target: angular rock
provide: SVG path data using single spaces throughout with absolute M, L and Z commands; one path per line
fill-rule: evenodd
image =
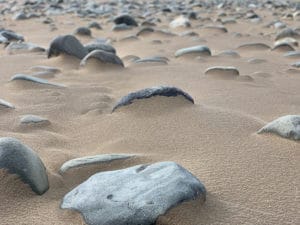
M 64 163 L 61 167 L 59 171 L 60 174 L 62 174 L 73 168 L 83 167 L 84 166 L 97 164 L 104 163 L 109 163 L 116 160 L 123 160 L 131 158 L 135 156 L 136 155 L 124 154 L 105 154 L 101 155 L 89 156 L 86 157 L 78 158 L 70 160 Z
M 40 195 L 44 194 L 48 190 L 49 186 L 47 172 L 46 174 L 46 169 L 43 163 L 37 154 L 31 149 L 25 145 L 24 145 L 18 140 L 14 138 L 6 137 L 2 137 L 4 138 L 0 138 L 0 168 L 5 169 L 12 173 L 19 175 L 23 182 L 28 184 L 34 192 Z
M 11 81 L 20 80 L 32 82 L 34 83 L 46 85 L 58 87 L 66 87 L 63 85 L 59 84 L 50 82 L 44 79 L 39 78 L 27 75 L 21 74 L 18 74 L 14 75 L 11 79 Z
M 211 56 L 211 52 L 209 48 L 208 47 L 203 45 L 198 45 L 200 46 L 196 46 L 185 48 L 180 49 L 175 52 L 175 57 L 180 57 L 184 55 L 188 55 L 201 56 Z
M 0 99 L 0 108 L 3 107 L 4 108 L 13 109 L 16 107 L 14 105 L 2 99 Z
M 285 138 L 296 140 L 300 140 L 300 115 L 286 115 L 288 116 L 283 116 L 269 123 L 258 131 L 259 134 L 264 133 L 273 133 Z
M 134 18 L 129 15 L 121 15 L 117 17 L 114 20 L 114 22 L 116 25 L 121 24 L 125 24 L 129 26 L 138 26 L 138 24 L 135 20 Z
M 112 112 L 114 112 L 119 107 L 131 104 L 134 100 L 141 99 L 149 98 L 154 96 L 158 96 L 173 97 L 180 95 L 182 96 L 189 101 L 194 104 L 194 101 L 192 97 L 187 93 L 178 88 L 170 86 L 157 86 L 149 88 L 148 88 L 133 92 L 121 98 L 113 108 Z
M 140 165 L 120 170 L 97 173 L 68 193 L 63 199 L 61 206 L 64 209 L 72 209 L 80 212 L 88 225 L 123 225 L 127 224 L 134 225 L 153 225 L 159 216 L 164 214 L 170 209 L 178 205 L 183 202 L 198 199 L 205 201 L 206 195 L 206 190 L 203 184 L 194 176 L 188 171 L 179 165 L 173 162 L 161 162 L 149 165 Z
M 138 59 L 133 62 L 137 64 L 144 63 L 153 63 L 168 64 L 169 59 L 165 57 L 155 56 L 153 57 L 151 57 L 139 59 Z
M 83 59 L 87 54 L 88 53 L 87 51 L 77 38 L 72 35 L 67 35 L 63 36 L 59 36 L 54 39 L 50 44 L 50 46 L 48 52 L 48 58 L 49 58 L 53 56 L 57 56 L 63 53 L 69 55 L 73 56 L 79 59 Z
M 94 50 L 85 56 L 80 63 L 80 66 L 84 66 L 86 65 L 88 60 L 92 58 L 96 59 L 103 63 L 114 64 L 124 67 L 124 65 L 121 59 L 116 55 L 112 53 L 101 50 Z

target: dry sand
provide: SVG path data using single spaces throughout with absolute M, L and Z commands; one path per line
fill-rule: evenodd
M 142 163 L 161 161 L 175 161 L 189 170 L 204 183 L 208 191 L 206 203 L 202 205 L 196 201 L 182 204 L 159 218 L 158 224 L 163 225 L 269 224 L 299 224 L 300 201 L 299 191 L 300 183 L 299 142 L 289 140 L 273 135 L 257 135 L 256 132 L 266 123 L 284 115 L 300 113 L 299 95 L 300 71 L 293 73 L 286 72 L 296 60 L 284 58 L 283 53 L 261 50 L 244 50 L 238 51 L 242 58 L 214 57 L 201 59 L 175 58 L 173 53 L 180 48 L 203 44 L 209 46 L 214 55 L 224 50 L 233 49 L 244 43 L 261 42 L 273 46 L 275 32 L 274 28 L 264 28 L 263 24 L 274 19 L 268 10 L 256 10 L 264 19 L 264 23 L 257 24 L 242 20 L 238 20 L 237 24 L 227 24 L 228 33 L 214 33 L 196 27 L 202 21 L 192 21 L 192 27 L 187 29 L 176 29 L 171 31 L 178 33 L 187 30 L 192 30 L 198 33 L 201 39 L 177 36 L 173 37 L 151 34 L 141 37 L 136 41 L 117 41 L 122 37 L 136 33 L 140 28 L 122 32 L 111 32 L 111 24 L 105 19 L 95 20 L 102 24 L 103 30 L 92 30 L 93 37 L 108 37 L 115 40 L 112 44 L 117 50 L 119 56 L 134 55 L 145 57 L 158 55 L 170 58 L 169 65 L 148 65 L 136 66 L 125 61 L 126 69 L 111 68 L 103 70 L 101 67 L 93 65 L 79 69 L 79 61 L 62 57 L 47 59 L 45 54 L 32 53 L 9 55 L 4 49 L 0 48 L 0 97 L 16 105 L 16 110 L 0 110 L 0 137 L 11 136 L 19 139 L 38 153 L 47 168 L 50 184 L 50 190 L 42 196 L 36 195 L 14 175 L 9 175 L 3 171 L 0 174 L 0 225 L 46 225 L 85 224 L 80 214 L 59 208 L 61 200 L 66 193 L 96 172 L 123 168 Z M 1 21 L 1 25 L 24 35 L 26 40 L 47 48 L 52 39 L 58 35 L 71 33 L 81 25 L 86 25 L 93 19 L 80 19 L 74 15 L 52 17 L 58 29 L 50 32 L 49 27 L 37 19 L 14 21 L 8 17 Z M 180 97 L 155 97 L 135 102 L 111 113 L 112 108 L 119 98 L 133 91 L 157 85 L 174 85 L 188 92 L 195 100 L 195 105 L 190 104 Z M 107 165 L 93 166 L 73 170 L 62 176 L 58 174 L 59 167 L 66 161 L 73 158 L 105 153 L 121 153 L 140 154 L 140 157 L 120 162 L 114 162 Z M 45 87 L 35 84 L 24 84 L 20 82 L 9 82 L 12 75 L 19 73 L 29 73 L 29 68 L 38 65 L 54 66 L 60 68 L 63 72 L 48 80 L 63 84 L 68 88 Z M 217 79 L 203 75 L 208 66 L 233 66 L 239 69 L 241 75 L 249 75 L 254 79 Z M 51 122 L 50 126 L 37 128 L 20 126 L 20 115 L 33 114 L 48 118 Z M 253 57 L 267 61 L 260 64 L 250 64 L 247 60 Z M 299 21 L 285 20 L 291 26 L 299 26 Z M 164 18 L 159 27 L 167 27 L 168 21 Z M 85 44 L 93 38 L 79 38 Z M 208 17 L 216 18 L 217 11 L 213 11 Z M 161 40 L 163 44 L 153 44 L 152 40 Z M 235 31 L 241 33 L 242 37 L 234 36 Z

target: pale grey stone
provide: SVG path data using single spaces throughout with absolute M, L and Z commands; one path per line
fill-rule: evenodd
M 175 57 L 180 57 L 184 55 L 191 55 L 189 54 L 200 56 L 211 56 L 211 52 L 209 48 L 208 47 L 203 45 L 198 45 L 200 46 L 196 46 L 185 48 L 180 49 L 175 52 Z
M 50 121 L 47 119 L 39 116 L 33 115 L 23 115 L 20 120 L 21 124 L 50 124 Z
M 111 64 L 115 64 L 124 67 L 124 65 L 121 59 L 116 55 L 112 53 L 101 50 L 94 50 L 85 56 L 80 63 L 80 66 L 84 66 L 86 65 L 88 60 L 92 58 L 96 59 L 103 63 Z
M 27 75 L 21 74 L 18 74 L 14 75 L 11 79 L 11 81 L 20 80 L 27 81 L 40 84 L 52 86 L 59 87 L 64 88 L 62 87 L 67 87 L 65 86 L 64 85 L 50 82 L 44 79 L 39 78 Z
M 9 108 L 9 109 L 13 109 L 16 107 L 14 105 L 2 99 L 0 99 L 0 107 Z

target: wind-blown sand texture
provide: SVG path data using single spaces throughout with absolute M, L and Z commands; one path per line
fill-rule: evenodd
M 271 50 L 282 37 L 299 53 L 300 35 L 300 5 L 290 0 L 287 5 L 276 3 L 285 1 L 237 1 L 129 1 L 106 0 L 98 1 L 77 1 L 56 3 L 51 7 L 44 1 L 0 1 L 0 28 L 16 32 L 16 36 L 0 33 L 0 104 L 0 137 L 15 137 L 37 153 L 47 169 L 50 188 L 44 195 L 38 196 L 16 176 L 0 169 L 0 225 L 81 225 L 85 223 L 79 212 L 60 209 L 61 201 L 66 194 L 98 172 L 122 169 L 140 164 L 164 161 L 173 161 L 181 165 L 202 181 L 207 190 L 206 202 L 194 201 L 184 202 L 158 218 L 157 225 L 237 225 L 242 224 L 277 225 L 300 224 L 300 143 L 271 133 L 256 133 L 269 122 L 286 115 L 300 115 L 300 68 L 291 66 L 300 61 L 300 54 L 293 53 L 291 57 L 284 57 L 291 48 L 283 48 L 279 51 Z M 48 49 L 52 40 L 61 35 L 74 35 L 83 46 L 95 42 L 113 46 L 125 68 L 93 59 L 83 67 L 79 64 L 85 53 L 77 57 L 63 54 L 47 57 L 48 52 L 24 50 L 10 53 L 4 47 L 14 40 L 22 40 L 21 34 L 26 42 Z M 120 99 L 130 93 L 156 86 L 174 86 L 187 92 L 194 100 L 193 104 L 180 95 L 173 97 L 157 96 L 137 100 L 111 113 L 113 108 Z M 75 168 L 62 175 L 58 171 L 67 160 L 101 154 L 131 154 L 140 156 L 122 160 Z M 234 67 L 240 72 L 229 79 L 222 79 L 222 72 L 216 76 L 205 75 L 205 71 L 212 67 Z M 49 119 L 47 126 L 23 126 L 19 120 L 25 115 L 33 115 Z M 207 46 L 212 54 L 189 54 L 179 57 L 174 56 L 177 50 L 195 46 Z M 92 35 L 77 35 L 73 32 L 80 27 L 87 27 L 93 22 L 99 23 L 100 28 L 90 28 Z M 115 17 L 124 13 L 131 15 L 135 20 L 120 24 L 113 31 Z M 181 25 L 178 20 L 175 28 L 169 24 L 181 14 L 191 26 Z M 30 76 L 31 81 L 19 79 L 11 81 L 11 77 L 18 74 Z M 138 59 L 150 59 L 150 63 L 134 63 Z M 31 77 L 42 79 L 42 83 L 33 82 Z M 279 32 L 287 28 L 293 29 L 284 33 Z M 45 81 L 56 85 L 44 85 Z M 145 27 L 151 28 L 139 33 Z

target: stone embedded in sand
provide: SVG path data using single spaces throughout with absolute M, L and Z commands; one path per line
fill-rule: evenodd
M 254 58 L 249 58 L 251 59 L 247 60 L 248 63 L 253 64 L 261 64 L 266 62 L 268 61 L 264 59 Z
M 133 27 L 125 24 L 117 24 L 113 26 L 112 31 L 118 31 L 131 30 L 132 28 Z
M 30 70 L 38 72 L 47 72 L 55 74 L 55 73 L 59 73 L 62 71 L 59 68 L 46 66 L 34 66 L 30 68 Z
M 14 105 L 2 99 L 0 99 L 0 109 L 3 108 L 13 109 L 16 107 Z
M 91 36 L 91 30 L 87 27 L 80 27 L 76 29 L 74 33 L 74 34 L 84 36 Z
M 24 53 L 29 52 L 45 52 L 45 48 L 44 48 L 32 43 L 18 42 L 11 42 L 6 48 L 7 52 L 10 54 Z
M 240 57 L 239 53 L 233 50 L 227 50 L 220 52 L 217 56 L 225 57 L 240 58 Z
M 112 64 L 118 65 L 124 67 L 124 65 L 121 59 L 116 55 L 112 53 L 101 50 L 94 50 L 88 54 L 81 60 L 80 65 L 80 66 L 84 66 L 86 65 L 88 60 L 93 58 L 99 60 L 101 63 Z
M 43 163 L 37 154 L 31 149 L 25 145 L 24 145 L 18 140 L 14 138 L 6 137 L 2 137 L 4 138 L 0 138 L 0 169 L 7 169 L 10 173 L 14 173 L 20 176 L 24 183 L 29 184 L 32 190 L 37 194 L 41 195 L 47 191 L 49 187 L 48 181 L 48 177 L 46 171 L 46 169 Z
M 83 59 L 87 54 L 88 52 L 76 37 L 72 35 L 66 35 L 64 36 L 59 36 L 54 39 L 50 44 L 50 46 L 48 52 L 48 58 L 52 57 L 53 56 L 57 56 L 61 54 L 65 54 L 73 56 L 79 59 Z
M 284 57 L 291 58 L 300 58 L 300 51 L 292 51 L 288 52 L 285 54 L 284 53 Z
M 280 44 L 275 44 L 275 46 L 270 50 L 274 51 L 278 51 L 282 52 L 289 51 L 295 51 L 295 49 L 288 43 L 278 43 Z
M 13 20 L 23 20 L 28 19 L 28 16 L 23 12 L 19 12 L 15 13 L 12 17 Z
M 207 25 L 202 28 L 209 31 L 214 31 L 222 33 L 227 33 L 228 31 L 226 27 L 221 25 Z
M 212 67 L 208 68 L 205 72 L 206 75 L 217 76 L 219 76 L 223 78 L 231 78 L 239 76 L 239 71 L 235 67 L 219 66 L 215 66 L 217 67 Z
M 23 115 L 20 120 L 21 124 L 40 124 L 49 125 L 50 123 L 51 122 L 47 119 L 39 116 L 33 115 Z
M 96 42 L 92 42 L 94 43 L 86 44 L 84 47 L 89 53 L 95 50 L 101 50 L 115 54 L 116 54 L 116 49 L 112 46 L 108 44 Z
M 144 63 L 153 63 L 168 64 L 169 59 L 165 57 L 155 56 L 153 57 L 151 57 L 139 59 L 138 59 L 133 62 L 137 64 Z
M 271 47 L 266 44 L 262 43 L 249 43 L 241 45 L 237 48 L 240 50 L 269 50 Z
M 151 27 L 145 27 L 141 29 L 141 30 L 137 32 L 136 36 L 142 36 L 147 34 L 155 32 L 153 31 L 155 30 Z
M 104 154 L 102 155 L 88 156 L 86 157 L 78 158 L 70 160 L 64 163 L 61 167 L 59 171 L 60 174 L 62 174 L 73 168 L 83 167 L 83 166 L 99 164 L 104 163 L 109 163 L 116 160 L 123 160 L 135 157 L 135 155 L 127 154 Z
M 283 137 L 295 140 L 300 140 L 300 115 L 288 115 L 279 118 L 269 123 L 258 131 L 259 134 L 264 133 L 273 133 Z
M 129 15 L 121 15 L 117 17 L 114 20 L 114 22 L 116 25 L 125 24 L 129 26 L 138 26 L 138 24 L 135 20 L 134 18 Z
M 211 56 L 211 52 L 209 48 L 208 47 L 203 45 L 198 45 L 200 46 L 196 46 L 185 48 L 180 49 L 175 52 L 175 57 L 180 57 L 186 55 L 203 56 Z
M 297 62 L 292 64 L 290 65 L 297 68 L 300 68 L 300 62 Z
M 114 112 L 119 107 L 131 104 L 134 100 L 141 99 L 149 98 L 154 96 L 158 96 L 173 97 L 180 95 L 184 97 L 186 99 L 194 104 L 194 101 L 192 97 L 187 93 L 178 88 L 170 86 L 157 86 L 149 88 L 148 88 L 133 92 L 121 98 L 113 108 L 112 112 Z
M 299 45 L 297 40 L 296 39 L 287 37 L 288 38 L 284 38 L 279 40 L 274 43 L 275 47 L 277 45 L 284 44 L 288 44 L 294 47 L 298 47 L 298 45 Z
M 103 30 L 102 29 L 101 25 L 97 22 L 91 22 L 90 24 L 89 22 L 88 28 L 94 28 L 99 30 Z
M 18 74 L 14 75 L 11 79 L 11 81 L 19 80 L 23 81 L 27 81 L 39 84 L 47 85 L 51 86 L 60 87 L 66 87 L 63 85 L 59 84 L 50 82 L 44 79 L 39 78 L 27 75 L 21 74 Z
M 290 28 L 286 28 L 282 30 L 277 34 L 275 39 L 276 41 L 280 39 L 288 37 L 292 38 L 296 38 L 296 39 L 300 38 L 300 33 L 295 30 L 295 29 Z
M 13 41 L 24 41 L 24 37 L 21 35 L 14 32 L 10 30 L 0 29 L 0 43 L 9 43 Z
M 191 25 L 189 19 L 182 15 L 176 18 L 169 24 L 170 28 L 186 27 L 190 27 Z
M 61 208 L 75 210 L 80 212 L 88 225 L 122 225 L 126 224 L 135 225 L 150 225 L 154 224 L 158 217 L 164 214 L 170 209 L 178 205 L 183 202 L 198 199 L 205 201 L 206 195 L 206 190 L 203 184 L 197 178 L 184 168 L 174 162 L 161 162 L 153 164 L 139 165 L 121 170 L 102 172 L 94 175 L 67 194 L 65 196 L 62 201 Z

